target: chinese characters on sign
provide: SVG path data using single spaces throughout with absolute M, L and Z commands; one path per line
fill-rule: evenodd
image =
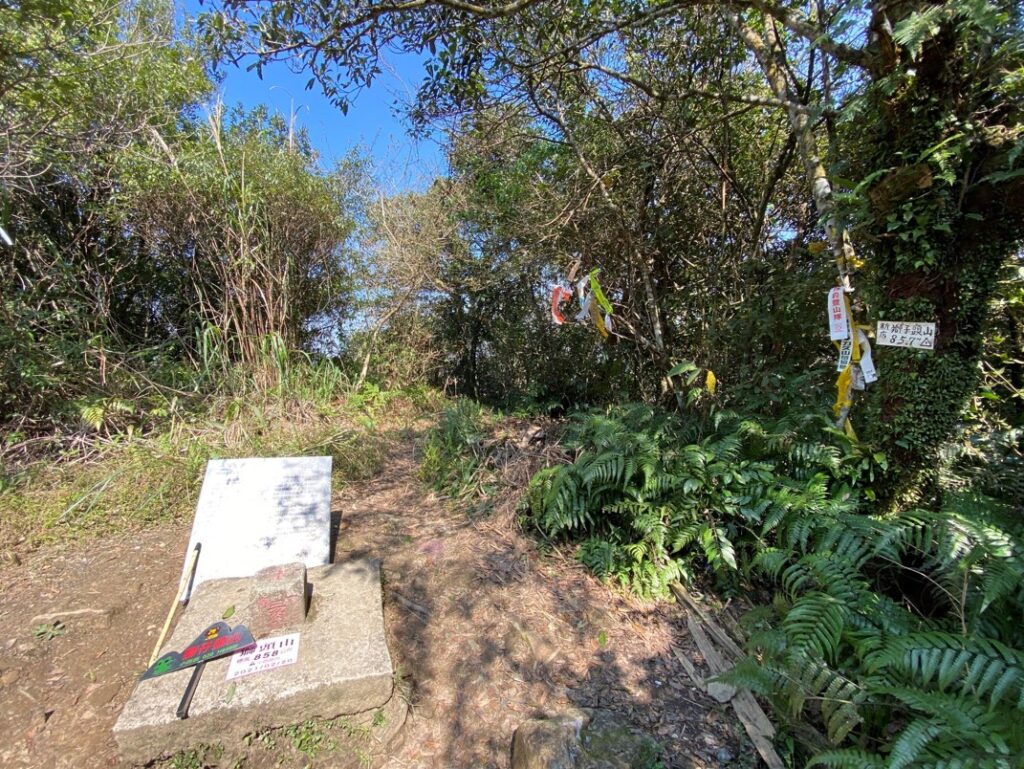
M 255 646 L 255 642 L 249 630 L 243 625 L 238 625 L 233 629 L 224 622 L 216 622 L 205 630 L 187 647 L 181 653 L 173 651 L 162 656 L 142 675 L 141 680 L 152 678 L 193 666 Z
M 298 655 L 300 633 L 295 633 L 259 640 L 253 648 L 235 655 L 231 658 L 226 680 L 230 680 L 260 672 L 292 664 L 297 661 Z
M 835 287 L 828 292 L 828 306 L 830 333 L 830 340 L 839 341 L 850 338 L 850 328 L 845 299 L 842 287 Z
M 936 323 L 916 322 L 878 321 L 876 329 L 876 341 L 879 345 L 931 350 L 935 347 Z

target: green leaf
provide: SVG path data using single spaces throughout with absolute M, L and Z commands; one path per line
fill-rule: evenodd
M 597 274 L 600 270 L 595 268 L 589 275 L 590 286 L 594 297 L 602 308 L 608 315 L 613 314 L 613 308 L 609 301 L 606 297 L 597 279 Z

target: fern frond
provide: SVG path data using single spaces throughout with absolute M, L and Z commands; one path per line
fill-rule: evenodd
M 984 706 L 949 693 L 923 690 L 919 688 L 906 686 L 883 686 L 875 688 L 876 693 L 890 695 L 915 710 L 927 715 L 943 729 L 956 735 L 957 739 L 978 745 L 992 754 L 1008 755 L 1011 751 L 999 730 L 989 728 L 996 716 Z
M 848 606 L 842 601 L 826 593 L 814 591 L 801 596 L 793 605 L 783 620 L 783 626 L 788 637 L 795 647 L 807 653 L 829 659 L 834 658 L 838 648 L 840 638 L 849 610 Z
M 961 695 L 987 701 L 992 707 L 1004 701 L 1013 705 L 1018 704 L 1024 694 L 1024 655 L 992 639 L 972 638 L 941 632 L 926 632 L 886 639 L 882 647 L 866 658 L 866 669 L 872 673 L 884 670 L 909 678 L 922 687 L 930 686 L 934 682 L 941 692 L 959 681 Z
M 919 719 L 914 721 L 905 728 L 894 742 L 889 754 L 888 769 L 903 769 L 916 761 L 926 746 L 942 733 L 941 725 L 929 720 Z
M 835 769 L 885 769 L 886 763 L 881 757 L 874 753 L 857 749 L 841 749 L 837 750 L 825 751 L 814 756 L 807 764 L 808 769 L 815 766 L 833 767 Z

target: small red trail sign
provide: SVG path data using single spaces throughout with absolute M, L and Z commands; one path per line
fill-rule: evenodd
M 162 656 L 142 674 L 141 681 L 194 666 L 255 646 L 255 641 L 247 627 L 241 624 L 232 628 L 225 623 L 220 621 L 211 625 L 181 652 L 170 652 Z

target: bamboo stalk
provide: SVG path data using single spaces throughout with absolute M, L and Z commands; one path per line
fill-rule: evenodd
M 197 543 L 193 549 L 186 570 L 181 579 L 175 599 L 170 608 L 164 624 L 156 643 L 147 667 L 152 666 L 158 658 L 159 651 L 165 639 L 177 607 L 181 603 L 190 583 L 194 572 L 201 547 L 201 543 Z

